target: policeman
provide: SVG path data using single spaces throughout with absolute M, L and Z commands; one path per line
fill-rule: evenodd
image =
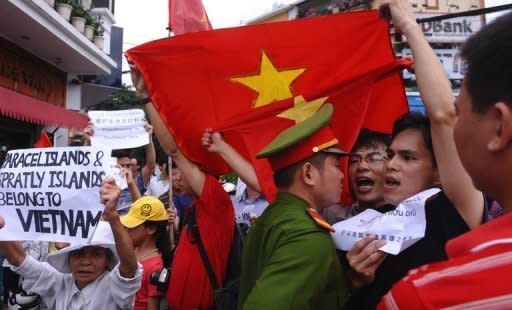
M 338 141 L 335 137 L 330 126 L 330 121 L 333 110 L 332 105 L 326 104 L 319 111 L 309 118 L 287 129 L 280 134 L 256 156 L 260 158 L 268 158 L 274 172 L 274 181 L 278 189 L 277 198 L 255 222 L 244 244 L 242 260 L 242 269 L 238 305 L 239 309 L 335 309 L 343 307 L 348 297 L 348 289 L 330 234 L 331 228 L 319 214 L 324 209 L 338 202 L 341 194 L 341 183 L 344 177 L 339 167 L 339 157 L 348 154 L 336 147 Z

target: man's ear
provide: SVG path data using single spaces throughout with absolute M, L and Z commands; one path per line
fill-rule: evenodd
M 491 139 L 487 145 L 488 151 L 493 152 L 498 152 L 503 150 L 508 147 L 511 142 L 512 138 L 512 115 L 511 106 L 503 102 L 497 102 L 491 109 L 488 113 L 489 113 L 488 117 L 490 117 L 493 123 Z
M 309 162 L 306 162 L 301 168 L 301 177 L 304 183 L 310 186 L 314 185 L 316 182 L 316 176 L 318 175 L 318 171 L 314 165 Z

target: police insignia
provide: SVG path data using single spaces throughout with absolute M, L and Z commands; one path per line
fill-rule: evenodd
M 335 229 L 319 214 L 316 210 L 312 208 L 308 208 L 307 211 L 308 213 L 318 225 L 319 226 L 323 229 L 329 232 L 335 232 Z

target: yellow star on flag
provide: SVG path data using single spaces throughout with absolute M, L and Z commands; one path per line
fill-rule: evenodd
M 291 108 L 284 111 L 276 116 L 279 117 L 289 119 L 295 121 L 296 124 L 301 122 L 312 116 L 320 107 L 324 104 L 328 97 L 320 98 L 309 102 L 304 99 L 303 96 L 298 96 L 294 98 L 294 106 Z
M 231 81 L 237 82 L 244 85 L 258 93 L 257 99 L 254 104 L 254 109 L 271 103 L 274 101 L 282 100 L 293 97 L 291 86 L 292 82 L 305 71 L 305 68 L 286 70 L 279 71 L 272 63 L 264 51 L 262 55 L 259 74 L 245 77 L 241 77 L 231 78 Z

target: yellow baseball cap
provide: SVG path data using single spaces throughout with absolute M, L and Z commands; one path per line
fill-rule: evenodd
M 138 226 L 142 224 L 146 221 L 164 221 L 168 220 L 168 214 L 163 204 L 160 200 L 153 196 L 143 196 L 137 200 L 132 204 L 130 209 L 128 213 L 120 218 L 122 225 L 128 228 L 133 228 Z

